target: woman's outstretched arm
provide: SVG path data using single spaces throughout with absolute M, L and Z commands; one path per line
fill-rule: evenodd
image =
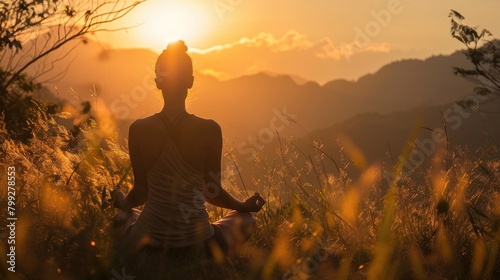
M 244 201 L 238 200 L 221 187 L 221 165 L 222 147 L 223 143 L 222 138 L 222 132 L 220 126 L 215 121 L 211 121 L 207 135 L 209 140 L 207 156 L 205 166 L 205 172 L 204 176 L 205 182 L 205 195 L 207 202 L 216 206 L 234 210 L 241 212 L 259 212 L 265 202 L 263 198 L 258 193 Z

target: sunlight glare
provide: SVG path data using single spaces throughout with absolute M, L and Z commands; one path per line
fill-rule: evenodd
M 202 35 L 206 33 L 209 23 L 208 18 L 205 14 L 202 6 L 187 2 L 175 1 L 177 2 L 159 3 L 151 3 L 140 15 L 143 24 L 138 27 L 140 39 L 144 41 L 144 45 L 154 50 L 159 51 L 163 50 L 168 43 L 180 39 L 186 41 L 187 45 L 192 44 L 202 39 Z

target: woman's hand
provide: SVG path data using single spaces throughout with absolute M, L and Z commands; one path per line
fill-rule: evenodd
M 115 190 L 114 190 L 112 194 L 113 200 L 113 206 L 114 208 L 123 209 L 125 202 L 124 204 L 126 197 L 125 195 L 121 190 L 117 189 Z
M 247 211 L 250 212 L 259 212 L 265 203 L 265 200 L 261 197 L 259 193 L 255 193 L 255 194 L 244 201 L 243 204 Z
M 125 224 L 128 220 L 132 214 L 132 212 L 128 211 L 121 210 L 119 213 L 114 216 L 113 220 L 113 224 L 115 227 L 116 228 L 121 226 Z
M 138 209 L 134 209 L 131 211 L 120 211 L 113 219 L 113 223 L 115 236 L 119 238 L 120 239 L 124 238 L 126 234 L 129 230 L 134 223 L 135 225 L 135 223 L 140 215 L 140 211 Z
M 120 209 L 120 212 L 114 216 L 113 221 L 113 223 L 115 227 L 119 227 L 127 223 L 133 213 L 133 210 L 129 207 L 127 207 L 126 198 L 125 194 L 120 190 L 116 190 L 113 194 L 113 207 Z

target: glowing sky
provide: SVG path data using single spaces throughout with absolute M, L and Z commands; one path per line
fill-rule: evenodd
M 401 0 L 309 1 L 297 0 L 277 1 L 251 0 L 148 0 L 127 17 L 127 25 L 142 24 L 138 27 L 120 32 L 101 34 L 99 38 L 113 47 L 150 48 L 158 53 L 170 39 L 183 38 L 194 53 L 200 71 L 222 78 L 228 78 L 263 71 L 289 74 L 321 82 L 337 78 L 355 79 L 366 73 L 375 71 L 381 66 L 391 61 L 404 58 L 423 58 L 439 54 L 448 54 L 461 47 L 460 43 L 449 36 L 449 9 L 457 10 L 465 16 L 467 24 L 486 28 L 500 39 L 500 0 L 433 1 L 429 0 Z

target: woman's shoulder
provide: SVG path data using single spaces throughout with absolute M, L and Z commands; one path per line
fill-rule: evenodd
M 204 118 L 191 114 L 191 118 L 192 122 L 201 128 L 205 130 L 213 131 L 214 132 L 220 131 L 221 129 L 220 125 L 214 120 L 212 119 L 208 119 Z
M 157 116 L 153 115 L 147 117 L 135 120 L 130 125 L 129 131 L 135 131 L 140 132 L 145 130 L 156 129 L 161 125 Z
M 213 135 L 221 134 L 221 127 L 216 121 L 212 119 L 208 119 L 197 116 L 193 114 L 189 114 L 187 119 L 191 127 L 200 132 Z M 146 133 L 149 131 L 157 131 L 162 128 L 162 122 L 156 115 L 152 115 L 145 118 L 135 120 L 130 126 L 129 130 L 131 133 L 135 133 L 139 134 Z

